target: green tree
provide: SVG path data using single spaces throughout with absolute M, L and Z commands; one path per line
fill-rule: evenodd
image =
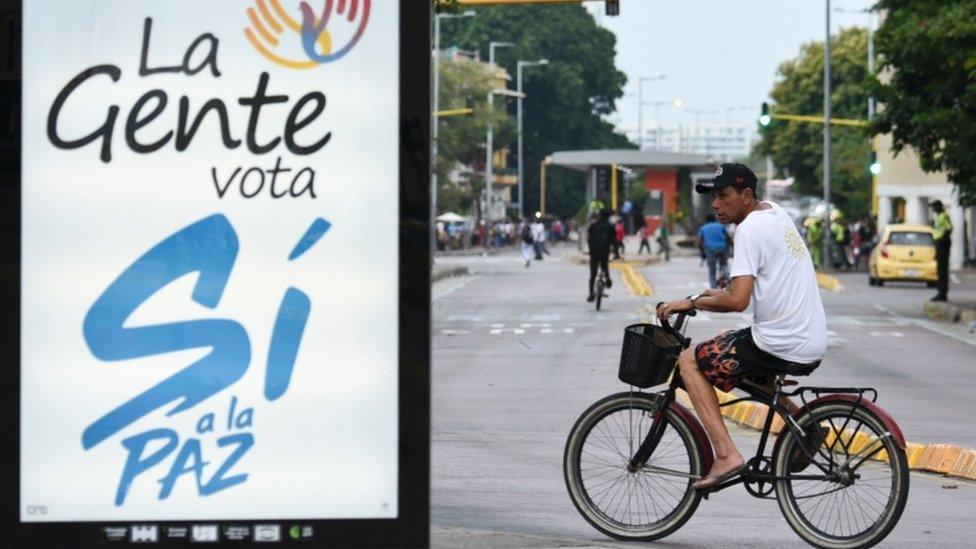
M 886 14 L 875 38 L 883 82 L 875 82 L 875 94 L 882 106 L 871 129 L 873 133 L 892 133 L 894 152 L 910 147 L 917 152 L 922 168 L 927 171 L 945 171 L 955 185 L 961 202 L 966 205 L 976 204 L 976 75 L 976 4 L 971 0 L 912 1 L 908 0 L 881 0 L 875 7 Z
M 463 58 L 456 59 L 440 59 L 439 108 L 443 110 L 472 107 L 474 111 L 472 115 L 446 117 L 438 120 L 438 155 L 434 169 L 438 176 L 438 210 L 469 212 L 475 199 L 484 187 L 484 177 L 473 177 L 459 186 L 450 182 L 447 175 L 459 165 L 484 164 L 487 124 L 491 122 L 497 143 L 504 143 L 511 140 L 514 135 L 514 122 L 506 113 L 504 102 L 497 100 L 490 111 L 487 105 L 487 94 L 491 84 L 492 76 L 487 64 Z
M 614 64 L 616 38 L 611 32 L 598 26 L 590 14 L 580 5 L 542 5 L 479 7 L 474 18 L 442 27 L 441 47 L 454 45 L 467 50 L 479 50 L 482 59 L 488 59 L 489 41 L 513 42 L 516 47 L 496 49 L 496 61 L 515 77 L 517 60 L 549 59 L 549 65 L 526 69 L 523 76 L 524 106 L 523 130 L 525 211 L 534 211 L 539 203 L 540 162 L 553 151 L 562 150 L 635 147 L 623 135 L 615 133 L 612 125 L 603 118 L 615 111 L 615 101 L 622 96 L 626 77 Z M 584 174 L 550 166 L 547 170 L 547 212 L 561 216 L 572 216 L 584 202 Z M 515 101 L 509 101 L 509 113 L 515 115 Z M 514 155 L 516 147 L 513 139 L 508 144 Z M 514 157 L 509 165 L 516 166 Z
M 823 128 L 821 124 L 774 120 L 771 125 L 760 129 L 761 139 L 756 148 L 762 154 L 770 154 L 779 173 L 794 177 L 794 189 L 796 193 L 823 196 Z M 866 216 L 870 208 L 870 174 L 868 170 L 870 147 L 868 136 L 860 127 L 831 126 L 831 200 L 850 218 Z M 832 118 L 866 119 L 867 95 L 867 31 L 862 28 L 847 28 L 831 39 L 831 100 Z M 770 94 L 772 101 L 771 112 L 823 116 L 823 42 L 811 42 L 802 46 L 799 56 L 780 64 L 778 78 Z

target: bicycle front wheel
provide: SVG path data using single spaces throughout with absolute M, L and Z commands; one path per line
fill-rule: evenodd
M 803 539 L 813 546 L 836 549 L 866 548 L 875 545 L 887 536 L 898 522 L 907 500 L 909 485 L 909 473 L 905 451 L 897 446 L 882 421 L 869 411 L 852 403 L 835 401 L 816 406 L 798 422 L 804 432 L 820 431 L 818 449 L 810 448 L 813 460 L 803 457 L 802 441 L 791 431 L 785 432 L 775 463 L 776 476 L 802 475 L 820 478 L 778 480 L 776 488 L 778 503 L 791 528 Z
M 650 540 L 659 539 L 677 530 L 692 516 L 700 501 L 700 496 L 691 486 L 692 481 L 703 474 L 704 462 L 701 451 L 689 425 L 671 410 L 665 410 L 662 418 L 666 423 L 661 441 L 645 465 L 633 472 L 628 467 L 630 460 L 649 431 L 658 408 L 658 396 L 644 393 L 619 393 L 600 400 L 583 413 L 570 432 L 564 454 L 564 476 L 569 494 L 576 508 L 589 523 L 604 534 L 622 540 Z

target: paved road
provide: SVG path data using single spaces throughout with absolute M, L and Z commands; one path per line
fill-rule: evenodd
M 585 301 L 585 268 L 554 257 L 525 269 L 514 254 L 497 256 L 438 258 L 438 262 L 467 265 L 472 275 L 439 281 L 433 288 L 432 544 L 439 547 L 474 546 L 510 547 L 611 546 L 615 544 L 588 526 L 569 502 L 561 475 L 561 458 L 566 435 L 580 412 L 596 399 L 624 388 L 615 378 L 622 327 L 645 317 L 656 300 L 684 296 L 699 288 L 706 275 L 693 258 L 683 258 L 644 270 L 657 295 L 650 298 L 631 298 L 617 277 L 605 310 L 597 313 Z M 880 403 L 897 417 L 909 440 L 925 443 L 949 442 L 976 448 L 976 434 L 968 417 L 976 407 L 971 357 L 976 349 L 962 335 L 935 333 L 918 324 L 919 320 L 875 308 L 875 298 L 852 291 L 846 294 L 824 294 L 832 331 L 828 359 L 814 377 L 818 384 L 868 384 L 880 388 Z M 714 546 L 777 547 L 802 545 L 780 514 L 776 502 L 752 499 L 739 488 L 714 495 L 682 529 L 656 546 L 691 547 Z M 970 524 L 976 516 L 976 484 L 923 474 L 913 474 L 910 499 L 901 523 L 883 546 L 914 547 L 920 544 L 960 546 L 971 544 Z M 687 332 L 696 340 L 749 322 L 745 316 L 713 314 L 696 320 Z M 742 450 L 754 449 L 755 433 L 736 428 L 733 435 Z M 920 297 L 931 291 L 918 288 Z

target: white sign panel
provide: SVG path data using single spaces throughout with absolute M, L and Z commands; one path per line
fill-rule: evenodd
M 24 3 L 23 45 L 21 521 L 56 521 L 393 518 L 397 516 L 398 394 L 398 3 L 366 0 L 32 0 Z

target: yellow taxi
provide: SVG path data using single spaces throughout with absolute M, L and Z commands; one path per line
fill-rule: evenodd
M 869 284 L 873 286 L 882 286 L 885 281 L 916 281 L 927 282 L 930 287 L 934 287 L 937 281 L 937 272 L 933 231 L 931 227 L 923 225 L 901 224 L 891 224 L 886 227 L 877 246 L 873 249 L 869 259 L 868 268 Z

